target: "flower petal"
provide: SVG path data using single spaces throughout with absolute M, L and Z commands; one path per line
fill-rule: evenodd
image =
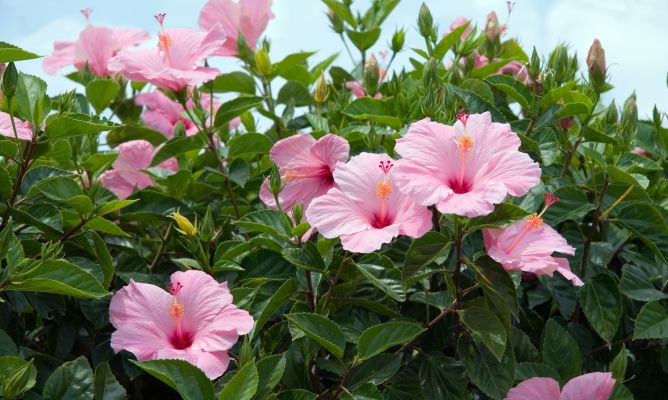
M 551 378 L 541 377 L 536 377 L 524 381 L 509 391 L 504 400 L 560 400 L 560 392 L 559 383 L 555 380 Z
M 444 185 L 442 180 L 428 168 L 417 162 L 408 159 L 404 159 L 398 161 L 393 170 L 393 178 L 397 183 L 398 188 L 404 193 L 412 198 L 415 202 L 424 206 L 429 206 L 435 204 L 451 195 L 453 192 L 448 186 Z
M 347 140 L 341 137 L 331 134 L 327 134 L 315 142 L 311 148 L 311 152 L 317 160 L 318 159 L 323 165 L 328 165 L 332 172 L 335 168 L 338 162 L 346 162 L 349 156 L 350 146 Z
M 182 324 L 185 331 L 193 332 L 196 336 L 200 331 L 204 331 L 208 325 L 212 323 L 220 311 L 232 303 L 232 297 L 227 287 L 227 283 L 219 283 L 211 276 L 201 271 L 193 270 L 189 270 L 184 272 L 178 271 L 172 274 L 170 281 L 173 287 L 177 287 L 180 283 L 182 287 L 176 296 L 177 300 L 184 306 L 185 311 Z
M 615 382 L 611 373 L 594 372 L 582 375 L 574 378 L 567 382 L 563 389 L 560 400 L 608 400 L 612 392 Z
M 344 234 L 340 236 L 342 245 L 345 250 L 358 253 L 369 253 L 381 248 L 383 244 L 391 242 L 396 237 L 399 235 L 400 227 L 398 224 L 393 224 L 380 229 L 372 228 L 351 234 Z
M 314 199 L 311 204 L 306 210 L 305 214 L 307 221 L 319 231 L 324 236 L 328 238 L 334 238 L 346 234 L 351 234 L 372 228 L 365 213 L 366 212 L 362 204 L 352 200 L 338 188 L 333 188 L 328 191 L 326 195 Z
M 168 310 L 171 297 L 166 291 L 154 285 L 136 282 L 132 279 L 129 284 L 116 292 L 111 301 L 109 310 L 111 323 L 115 328 L 119 329 L 125 326 L 146 323 L 151 325 L 162 332 L 167 332 L 171 330 L 173 326 L 173 322 L 169 317 Z
M 130 323 L 122 325 L 112 333 L 110 344 L 113 350 L 117 353 L 123 350 L 133 353 L 138 360 L 145 360 L 154 359 L 160 351 L 170 346 L 167 338 L 164 332 L 160 330 L 157 326 L 150 323 L 141 322 L 139 323 Z
M 503 202 L 506 196 L 506 191 L 504 186 L 499 183 L 487 183 L 474 188 L 472 191 L 465 193 L 452 193 L 450 196 L 436 204 L 437 209 L 442 213 L 449 214 L 456 214 L 461 216 L 472 217 L 488 215 L 494 210 L 494 205 Z

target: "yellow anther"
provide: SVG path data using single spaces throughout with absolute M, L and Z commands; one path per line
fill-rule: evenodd
M 392 187 L 389 181 L 382 181 L 377 183 L 376 192 L 376 197 L 381 200 L 388 200 L 390 195 L 392 191 Z
M 168 34 L 161 32 L 157 34 L 159 38 L 158 47 L 163 51 L 167 52 L 169 48 L 172 44 L 173 42 L 171 38 Z
M 527 220 L 527 227 L 530 229 L 537 229 L 541 227 L 543 223 L 543 219 L 541 217 L 534 213 L 534 214 L 530 215 Z
M 468 154 L 473 148 L 474 142 L 472 138 L 468 135 L 465 134 L 459 138 L 458 141 L 457 145 L 459 150 L 464 154 Z
M 185 309 L 184 305 L 180 303 L 175 299 L 169 304 L 168 313 L 169 315 L 172 320 L 176 321 L 180 321 L 183 317 L 185 313 Z

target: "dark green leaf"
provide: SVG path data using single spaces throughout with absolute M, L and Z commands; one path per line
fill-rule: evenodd
M 93 107 L 98 114 L 108 107 L 109 105 L 118 94 L 121 88 L 117 81 L 110 79 L 96 79 L 88 84 L 86 87 L 86 96 Z
M 135 364 L 176 391 L 186 400 L 210 400 L 214 398 L 214 392 L 212 383 L 200 369 L 187 362 L 179 360 L 161 360 L 139 361 L 130 360 Z
M 647 339 L 661 339 L 668 338 L 668 313 L 663 305 L 658 302 L 651 302 L 644 305 L 638 314 L 635 323 L 634 336 L 634 340 Z
M 31 52 L 29 52 L 18 47 L 5 42 L 0 42 L 0 64 L 18 61 L 28 60 L 33 59 L 41 57 L 40 56 Z
M 621 296 L 615 280 L 609 275 L 605 273 L 600 273 L 586 283 L 583 287 L 578 290 L 577 295 L 580 304 L 590 324 L 602 339 L 609 343 L 616 333 L 619 322 L 622 316 L 622 307 Z
M 380 28 L 376 27 L 368 30 L 362 31 L 353 31 L 347 28 L 346 31 L 347 35 L 356 48 L 361 51 L 365 51 L 375 44 L 379 37 L 381 32 Z
M 194 136 L 178 137 L 171 139 L 162 146 L 155 154 L 151 162 L 151 166 L 156 166 L 171 158 L 192 150 L 199 150 L 205 145 L 206 139 L 201 135 L 192 135 Z
M 258 371 L 254 363 L 250 362 L 245 365 L 240 369 L 236 373 L 224 387 L 220 393 L 218 399 L 221 400 L 233 399 L 238 400 L 250 400 L 255 394 L 257 390 L 259 380 Z
M 238 71 L 218 75 L 213 82 L 213 91 L 225 93 L 230 92 L 253 94 L 255 94 L 255 82 L 253 78 L 245 73 Z
M 269 394 L 274 387 L 279 383 L 284 371 L 286 365 L 285 356 L 284 354 L 277 354 L 268 356 L 260 360 L 256 365 L 258 373 L 258 386 L 257 391 L 254 396 L 254 399 L 261 400 L 268 398 Z
M 284 316 L 308 337 L 325 348 L 338 358 L 342 358 L 345 346 L 345 338 L 342 330 L 336 323 L 329 319 L 318 314 L 310 313 L 291 313 Z
M 475 337 L 464 336 L 459 339 L 457 348 L 459 356 L 468 376 L 475 385 L 482 391 L 493 399 L 501 399 L 508 391 L 513 383 L 515 367 L 515 363 L 512 350 L 508 347 L 500 363 L 491 352 Z
M 115 126 L 107 124 L 94 122 L 93 123 L 88 116 L 80 114 L 64 114 L 48 119 L 45 130 L 45 135 L 50 139 L 64 138 L 76 136 L 94 134 L 112 129 Z
M 72 400 L 93 399 L 94 393 L 94 374 L 85 357 L 82 356 L 73 361 L 65 363 L 56 369 L 47 380 L 44 387 L 42 395 L 44 400 Z
M 581 373 L 581 357 L 579 348 L 574 338 L 552 318 L 546 324 L 542 342 L 542 356 L 543 362 L 555 369 L 564 382 Z
M 95 400 L 120 400 L 127 399 L 127 394 L 125 388 L 119 384 L 108 363 L 105 362 L 99 365 L 95 370 L 94 389 L 94 396 Z
M 504 327 L 493 312 L 483 307 L 475 306 L 464 309 L 461 315 L 461 320 L 467 327 L 473 331 L 474 336 L 477 336 L 496 358 L 500 362 L 505 352 L 507 339 L 506 332 Z
M 474 113 L 481 113 L 489 111 L 492 117 L 493 121 L 501 123 L 506 122 L 506 120 L 502 112 L 493 105 L 478 94 L 452 85 L 447 85 L 447 89 L 461 98 L 469 112 Z
M 282 251 L 284 258 L 297 267 L 306 270 L 317 272 L 323 272 L 325 268 L 324 262 L 314 242 L 310 241 L 305 243 L 299 248 L 287 248 Z
M 400 119 L 396 117 L 392 109 L 382 100 L 369 97 L 363 97 L 355 100 L 346 106 L 342 113 L 356 119 L 367 120 L 392 127 L 392 128 L 397 129 L 401 128 L 402 124 Z
M 532 108 L 533 100 L 531 93 L 527 87 L 512 77 L 505 75 L 493 75 L 484 79 L 491 85 L 500 90 L 518 102 L 523 109 L 531 112 Z
M 64 260 L 45 260 L 37 263 L 37 265 L 29 270 L 12 276 L 12 282 L 3 288 L 4 290 L 29 291 L 58 294 L 90 298 L 101 298 L 108 294 L 101 285 L 99 281 L 90 273 L 75 265 Z
M 255 315 L 255 322 L 251 338 L 255 338 L 257 334 L 276 311 L 285 304 L 288 299 L 293 295 L 297 287 L 294 279 L 289 279 L 282 284 L 271 297 L 270 297 L 262 304 L 258 304 L 259 314 Z
M 359 353 L 362 359 L 368 359 L 380 353 L 391 347 L 407 343 L 423 332 L 424 330 L 421 326 L 413 323 L 401 322 L 388 322 L 373 326 L 363 331 L 359 338 L 358 347 Z
M 405 259 L 401 278 L 405 281 L 416 273 L 425 266 L 433 262 L 436 258 L 447 255 L 450 249 L 451 243 L 448 238 L 439 232 L 434 231 L 430 231 L 412 242 L 408 251 Z
M 215 120 L 215 126 L 219 127 L 244 113 L 245 112 L 261 104 L 263 100 L 261 97 L 251 96 L 239 97 L 224 103 L 219 108 L 216 113 Z
M 423 359 L 419 371 L 420 387 L 425 400 L 460 399 L 465 399 L 469 398 L 468 387 L 468 379 L 460 362 L 452 358 L 443 356 L 442 354 L 433 354 Z
M 247 133 L 242 135 L 234 137 L 229 143 L 229 149 L 228 156 L 231 158 L 257 154 L 266 154 L 272 148 L 272 142 L 268 137 L 262 134 L 252 133 Z

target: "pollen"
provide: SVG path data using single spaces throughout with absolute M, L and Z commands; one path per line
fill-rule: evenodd
M 530 229 L 537 229 L 541 227 L 543 223 L 543 219 L 539 216 L 537 214 L 533 214 L 527 218 L 527 227 Z
M 392 187 L 389 181 L 382 181 L 377 183 L 376 190 L 376 197 L 381 200 L 388 200 L 390 195 L 392 191 Z
M 158 35 L 159 39 L 158 43 L 158 47 L 162 50 L 166 52 L 167 52 L 170 47 L 173 43 L 171 37 L 167 34 L 161 31 Z
M 466 154 L 470 153 L 473 149 L 474 144 L 474 140 L 468 135 L 465 134 L 458 139 L 457 144 L 459 150 L 462 154 Z
M 172 320 L 177 321 L 181 321 L 185 313 L 185 309 L 184 305 L 180 303 L 175 299 L 169 304 L 168 313 L 169 315 Z

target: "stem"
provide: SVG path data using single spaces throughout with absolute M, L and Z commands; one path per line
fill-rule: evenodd
M 584 245 L 581 263 L 581 275 L 583 279 L 586 279 L 586 274 L 587 270 L 589 253 L 592 242 L 597 229 L 600 222 L 601 214 L 601 207 L 603 199 L 607 191 L 608 185 L 608 178 L 607 173 L 604 178 L 603 185 L 599 197 L 598 201 L 598 205 L 594 213 L 592 220 L 592 225 L 590 230 L 586 241 Z
M 461 285 L 461 266 L 463 261 L 463 251 L 462 247 L 463 235 L 463 230 L 456 215 L 455 217 L 455 228 L 456 240 L 455 242 L 456 254 L 454 276 L 454 280 L 456 291 L 456 297 L 454 306 L 454 310 L 461 310 L 463 303 L 463 293 Z M 456 342 L 460 335 L 461 331 L 461 321 L 458 313 L 457 316 L 454 329 L 455 341 Z
M 611 206 L 600 215 L 600 219 L 602 219 L 606 218 L 609 213 L 615 208 L 631 193 L 635 186 L 631 185 Z
M 29 142 L 25 151 L 26 155 L 21 163 L 20 162 L 19 168 L 9 200 L 7 202 L 7 208 L 3 216 L 2 222 L 0 225 L 0 230 L 6 226 L 11 210 L 15 203 L 17 197 L 24 177 L 30 165 L 32 154 L 34 150 L 34 146 L 36 145 L 36 137 L 32 137 L 34 138 Z
M 276 115 L 274 102 L 270 82 L 264 77 L 262 77 L 262 81 L 265 101 L 267 106 L 269 110 L 272 114 Z M 279 123 L 275 122 L 276 132 L 279 138 L 283 138 L 282 133 L 282 129 Z
M 594 114 L 594 111 L 598 103 L 599 99 L 598 94 L 594 102 L 593 102 L 591 115 L 589 114 L 581 126 L 578 133 L 578 137 L 574 144 L 572 148 L 568 153 L 564 162 L 563 167 L 561 171 L 560 177 L 564 177 L 571 163 L 572 159 L 576 152 L 579 145 L 583 139 L 583 131 L 587 126 Z
M 340 36 L 345 48 L 350 58 L 354 69 L 356 63 L 353 55 L 348 45 L 344 35 L 342 34 L 344 33 L 340 33 L 339 36 Z
M 85 218 L 82 218 L 80 222 L 63 235 L 60 241 L 62 243 L 68 240 L 75 235 L 78 230 L 82 227 L 84 226 L 87 221 Z
M 10 109 L 9 111 L 8 109 L 9 113 L 11 124 L 15 138 L 17 139 L 15 140 L 19 140 L 19 139 L 15 123 L 14 119 L 13 114 Z M 11 98 L 10 100 L 10 108 L 11 106 Z
M 386 67 L 386 72 L 385 77 L 387 78 L 388 75 L 390 70 L 390 67 L 395 59 L 395 58 L 398 53 L 394 51 Z
M 314 294 L 311 277 L 311 272 L 307 270 L 304 271 L 307 284 L 307 289 L 305 293 L 305 299 L 307 303 L 312 310 L 315 310 L 315 306 L 316 307 Z
M 348 258 L 348 253 L 343 258 L 337 271 L 332 281 L 331 282 L 327 292 L 326 293 L 322 305 L 321 310 L 325 310 L 329 303 L 332 295 L 332 291 L 334 287 L 338 281 L 343 271 L 346 262 Z
M 172 224 L 169 224 L 166 232 L 165 235 L 160 237 L 161 242 L 160 246 L 148 268 L 151 272 L 155 266 L 156 266 L 158 261 L 164 250 L 166 243 L 167 240 L 171 232 Z
M 400 353 L 404 351 L 408 348 L 421 336 L 434 326 L 445 317 L 445 316 L 454 311 L 453 307 L 449 307 L 444 309 L 435 317 L 425 325 L 425 330 L 421 334 L 417 336 L 412 340 L 404 345 L 398 350 L 394 353 Z

